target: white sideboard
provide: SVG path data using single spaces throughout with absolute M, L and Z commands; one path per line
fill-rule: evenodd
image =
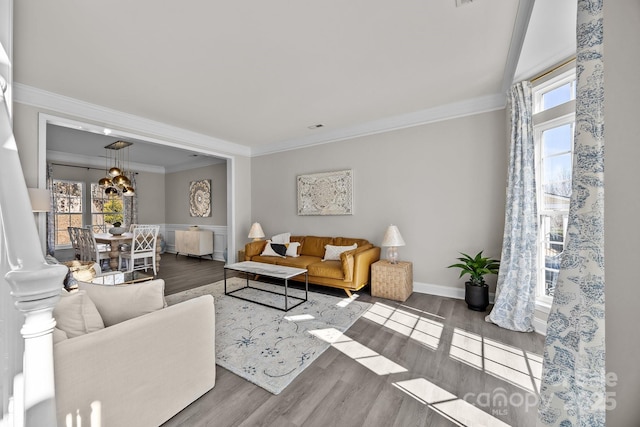
M 207 230 L 175 230 L 175 244 L 176 256 L 181 253 L 186 255 L 205 256 L 209 255 L 213 259 L 214 248 L 213 241 L 214 232 Z

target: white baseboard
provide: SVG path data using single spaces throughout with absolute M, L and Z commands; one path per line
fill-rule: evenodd
M 422 293 L 427 294 L 464 300 L 465 296 L 465 292 L 464 288 L 453 287 L 426 283 L 414 282 L 413 287 L 414 292 Z M 493 303 L 495 295 L 494 293 L 490 292 L 489 297 L 490 303 Z
M 465 293 L 464 288 L 453 287 L 426 283 L 414 282 L 413 287 L 414 292 L 451 298 L 464 300 L 464 295 Z M 546 336 L 547 326 L 546 320 L 535 317 L 533 323 L 536 333 Z M 495 303 L 495 293 L 490 293 L 489 295 L 490 303 Z
M 546 336 L 547 330 L 547 322 L 544 320 L 537 317 L 534 317 L 533 325 L 536 333 Z

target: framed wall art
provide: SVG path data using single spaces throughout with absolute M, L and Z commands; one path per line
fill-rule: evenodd
M 204 180 L 190 181 L 189 200 L 189 205 L 190 215 L 193 217 L 207 217 L 211 216 L 211 179 L 202 179 Z
M 297 176 L 297 211 L 298 215 L 353 215 L 353 210 L 352 202 L 353 194 L 353 174 L 352 170 L 342 170 L 340 171 L 301 175 Z

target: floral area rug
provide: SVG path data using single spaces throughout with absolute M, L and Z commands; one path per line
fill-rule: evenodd
M 274 394 L 278 394 L 298 375 L 331 345 L 308 332 L 332 328 L 344 333 L 371 305 L 357 300 L 357 296 L 341 298 L 309 291 L 308 301 L 286 312 L 224 295 L 224 280 L 215 283 L 167 296 L 167 304 L 172 305 L 188 299 L 207 294 L 213 295 L 215 301 L 216 323 L 216 363 L 221 366 Z M 252 289 L 241 290 L 243 297 L 283 307 L 285 297 Z M 251 286 L 283 293 L 283 286 L 250 281 Z M 228 290 L 238 289 L 246 284 L 245 279 L 235 277 L 227 280 Z M 289 296 L 305 297 L 303 290 L 289 288 Z M 294 305 L 299 301 L 291 298 L 289 304 Z

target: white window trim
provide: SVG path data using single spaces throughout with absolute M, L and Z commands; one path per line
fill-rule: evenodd
M 534 139 L 536 142 L 541 141 L 542 135 L 544 131 L 558 127 L 567 124 L 575 124 L 575 113 L 570 113 L 545 122 L 538 125 L 534 125 Z M 544 264 L 544 260 L 541 253 L 538 251 L 538 263 L 537 274 L 538 272 L 536 295 L 536 302 L 547 308 L 547 313 L 552 303 L 552 298 L 544 294 L 544 289 L 545 275 L 543 269 L 541 268 Z M 542 161 L 541 148 L 541 144 L 536 143 L 536 182 L 541 182 Z M 539 191 L 537 196 L 538 216 L 538 220 L 543 212 L 541 210 L 543 194 Z M 544 236 L 538 232 L 537 241 L 537 246 L 539 250 L 542 246 Z M 571 152 L 572 158 L 574 154 L 573 146 Z
M 571 68 L 571 69 L 552 77 L 545 81 L 534 86 L 533 91 L 533 109 L 534 115 L 542 112 L 542 101 L 543 95 L 559 87 L 576 80 L 576 72 L 575 68 Z
M 533 103 L 534 113 L 532 118 L 534 126 L 534 140 L 536 143 L 536 179 L 538 183 L 540 182 L 541 164 L 541 138 L 544 131 L 569 123 L 573 123 L 575 132 L 575 99 L 546 110 L 541 111 L 542 98 L 544 94 L 573 81 L 576 80 L 576 71 L 574 67 L 557 75 L 549 78 L 533 87 Z M 552 302 L 552 298 L 544 294 L 545 275 L 542 267 L 544 264 L 544 259 L 538 259 L 538 283 L 536 291 L 536 310 L 549 314 Z M 538 211 L 538 218 L 541 216 L 540 208 L 542 205 L 542 194 L 537 194 Z M 543 236 L 538 232 L 538 248 L 541 247 Z M 572 158 L 574 153 L 572 145 Z M 538 253 L 540 258 L 542 254 Z

